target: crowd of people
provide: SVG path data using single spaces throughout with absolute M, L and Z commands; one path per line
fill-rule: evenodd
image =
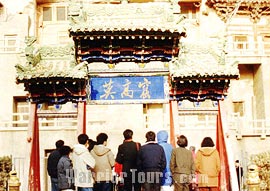
M 118 147 L 116 156 L 107 145 L 108 137 L 107 133 L 99 133 L 95 140 L 89 139 L 88 134 L 80 134 L 78 137 L 78 143 L 72 147 L 65 145 L 63 139 L 56 142 L 56 149 L 49 155 L 48 160 L 47 170 L 51 180 L 51 191 L 71 191 L 75 190 L 80 191 L 155 191 L 218 191 L 218 178 L 220 170 L 220 163 L 219 154 L 215 147 L 211 137 L 205 137 L 202 141 L 201 146 L 196 153 L 194 146 L 187 150 L 188 140 L 183 134 L 177 137 L 177 146 L 175 149 L 168 141 L 168 131 L 162 130 L 156 133 L 152 131 L 147 132 L 145 136 L 146 141 L 143 145 L 133 140 L 133 130 L 127 129 L 123 132 L 124 140 Z

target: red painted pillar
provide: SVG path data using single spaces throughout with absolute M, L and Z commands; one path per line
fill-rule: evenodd
M 76 124 L 78 124 L 77 129 L 77 133 L 78 135 L 82 133 L 86 133 L 86 102 L 78 102 L 78 112 L 77 119 L 78 123 Z
M 28 184 L 28 191 L 39 191 L 41 190 L 40 183 L 40 158 L 39 139 L 39 127 L 37 113 L 37 104 L 35 103 L 31 103 L 30 110 L 29 122 L 28 131 L 28 141 L 31 145 L 30 146 L 30 163 L 29 167 Z
M 218 110 L 217 121 L 216 140 L 216 147 L 219 152 L 221 163 L 221 170 L 219 178 L 219 186 L 220 190 L 228 191 L 230 188 L 230 176 L 228 158 L 227 151 L 225 141 L 224 133 L 222 124 L 221 111 L 220 107 L 220 103 L 218 103 Z
M 175 143 L 175 121 L 174 119 L 176 115 L 175 116 L 175 112 L 179 112 L 177 111 L 179 110 L 175 111 L 177 108 L 177 101 L 171 101 L 169 102 L 170 114 L 170 142 L 174 147 L 176 146 Z M 176 104 L 176 108 L 175 106 Z

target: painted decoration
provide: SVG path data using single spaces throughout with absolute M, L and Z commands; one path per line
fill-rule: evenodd
M 160 100 L 164 101 L 167 97 L 166 88 L 167 81 L 164 76 L 139 76 L 141 77 L 135 76 L 124 76 L 122 77 L 96 77 L 90 78 L 90 93 L 89 98 L 92 102 L 93 100 L 104 101 L 123 101 L 128 100 L 132 101 L 136 100 L 141 102 L 148 101 Z

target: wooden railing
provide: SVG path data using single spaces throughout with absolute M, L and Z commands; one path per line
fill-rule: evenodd
M 229 122 L 229 127 L 231 130 L 235 130 L 236 132 L 237 139 L 242 139 L 242 137 L 256 136 L 260 136 L 262 139 L 266 138 L 266 135 L 270 135 L 270 119 L 264 119 L 248 120 L 243 117 L 240 117 L 236 115 L 237 116 L 232 117 Z
M 228 127 L 226 128 L 229 130 L 235 130 L 238 138 L 241 138 L 245 136 L 261 136 L 263 139 L 266 135 L 270 135 L 270 119 L 266 119 L 248 120 L 235 114 L 230 117 L 227 120 Z M 77 129 L 77 118 L 39 118 L 39 125 L 40 129 L 44 129 L 48 128 L 53 129 L 63 129 L 61 128 L 70 129 Z M 0 129 L 7 128 L 15 131 L 18 127 L 27 129 L 28 125 L 29 113 L 13 113 L 13 120 L 3 120 L 3 118 L 0 122 Z M 216 120 L 212 118 L 213 119 L 206 118 L 206 120 L 204 121 L 188 120 L 184 121 L 180 120 L 179 123 L 179 128 L 192 129 L 192 130 L 211 129 L 216 129 Z M 101 119 L 91 118 L 86 121 L 87 126 L 96 125 L 104 125 L 105 121 Z
M 264 42 L 260 43 L 256 42 L 233 42 L 231 43 L 227 43 L 227 48 L 228 56 L 233 56 L 246 57 L 257 56 L 261 57 L 270 56 L 270 42 Z
M 24 51 L 25 45 L 24 40 L 20 38 L 17 36 L 8 36 L 10 37 L 0 38 L 0 53 L 3 54 L 18 53 L 22 53 Z
M 63 127 L 68 128 L 76 128 L 77 126 L 77 119 L 75 118 L 39 118 L 39 127 L 42 128 L 50 127 L 51 128 L 59 128 Z M 13 113 L 13 120 L 4 120 L 0 121 L 0 127 L 15 127 L 13 128 L 20 127 L 28 127 L 29 118 L 29 114 L 27 113 Z
M 226 129 L 231 131 L 235 131 L 237 138 L 240 139 L 243 137 L 246 137 L 259 136 L 263 139 L 268 135 L 270 135 L 270 119 L 263 119 L 247 120 L 246 118 L 242 117 L 240 117 L 237 113 L 232 115 L 227 119 L 227 125 Z M 180 120 L 179 123 L 179 128 L 182 128 L 192 130 L 198 130 L 215 129 L 216 127 L 216 120 L 208 120 L 210 119 L 203 121 L 190 120 L 184 121 Z
M 42 129 L 48 129 L 46 128 L 53 129 L 63 129 L 61 128 L 70 129 L 76 129 L 78 124 L 77 119 L 76 117 L 65 117 L 61 116 L 63 117 L 39 117 L 39 128 Z M 4 128 L 12 129 L 13 130 L 20 127 L 21 128 L 25 128 L 25 130 L 28 126 L 29 120 L 29 113 L 13 113 L 12 117 L 9 119 L 0 119 L 0 130 Z M 87 126 L 96 125 L 103 126 L 107 122 L 103 120 L 96 117 L 92 117 L 88 119 L 87 118 L 86 124 Z

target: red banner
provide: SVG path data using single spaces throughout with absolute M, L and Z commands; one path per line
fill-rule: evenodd
M 229 191 L 230 189 L 230 181 L 229 166 L 227 154 L 227 151 L 225 141 L 223 129 L 222 125 L 222 121 L 220 107 L 220 103 L 218 103 L 218 109 L 217 122 L 216 141 L 216 147 L 219 152 L 221 163 L 221 170 L 219 178 L 219 187 L 221 191 Z

